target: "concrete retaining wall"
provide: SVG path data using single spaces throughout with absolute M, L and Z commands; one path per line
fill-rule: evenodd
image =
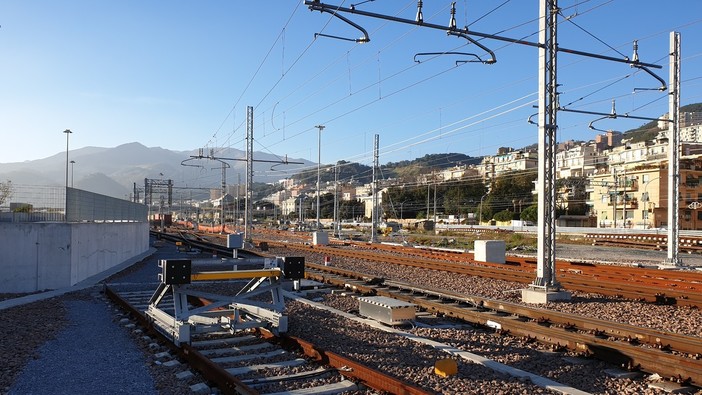
M 21 293 L 60 288 L 71 286 L 89 277 L 108 269 L 148 250 L 149 246 L 149 231 L 147 222 L 126 222 L 124 223 L 0 223 L 0 289 L 0 293 Z

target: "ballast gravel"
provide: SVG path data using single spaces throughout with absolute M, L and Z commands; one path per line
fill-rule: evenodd
M 40 394 L 158 394 L 144 355 L 126 333 L 112 322 L 112 317 L 105 304 L 90 300 L 69 300 L 64 303 L 69 323 L 57 336 L 40 347 L 37 358 L 30 361 L 9 390 L 10 395 Z

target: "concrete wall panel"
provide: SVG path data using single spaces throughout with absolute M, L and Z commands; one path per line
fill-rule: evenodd
M 148 250 L 149 244 L 148 223 L 0 223 L 0 293 L 21 293 L 68 287 L 125 261 Z

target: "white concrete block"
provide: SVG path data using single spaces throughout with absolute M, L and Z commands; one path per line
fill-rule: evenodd
M 329 244 L 329 240 L 328 233 L 324 231 L 318 231 L 312 233 L 313 239 L 313 245 L 327 245 Z
M 539 304 L 544 304 L 552 301 L 561 300 L 570 300 L 571 296 L 570 292 L 562 291 L 546 291 L 539 289 L 530 288 L 522 289 L 522 302 L 526 303 Z
M 506 245 L 504 240 L 476 240 L 474 244 L 474 258 L 476 261 L 483 262 L 504 263 L 506 262 L 505 255 Z

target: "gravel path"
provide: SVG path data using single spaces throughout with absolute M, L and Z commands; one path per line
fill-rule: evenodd
M 101 394 L 158 394 L 148 368 L 146 358 L 125 331 L 112 323 L 112 317 L 105 304 L 87 299 L 66 301 L 67 318 L 70 322 L 56 337 L 39 348 L 37 358 L 30 361 L 11 388 L 8 394 L 44 394 L 55 393 L 78 394 L 96 393 Z

